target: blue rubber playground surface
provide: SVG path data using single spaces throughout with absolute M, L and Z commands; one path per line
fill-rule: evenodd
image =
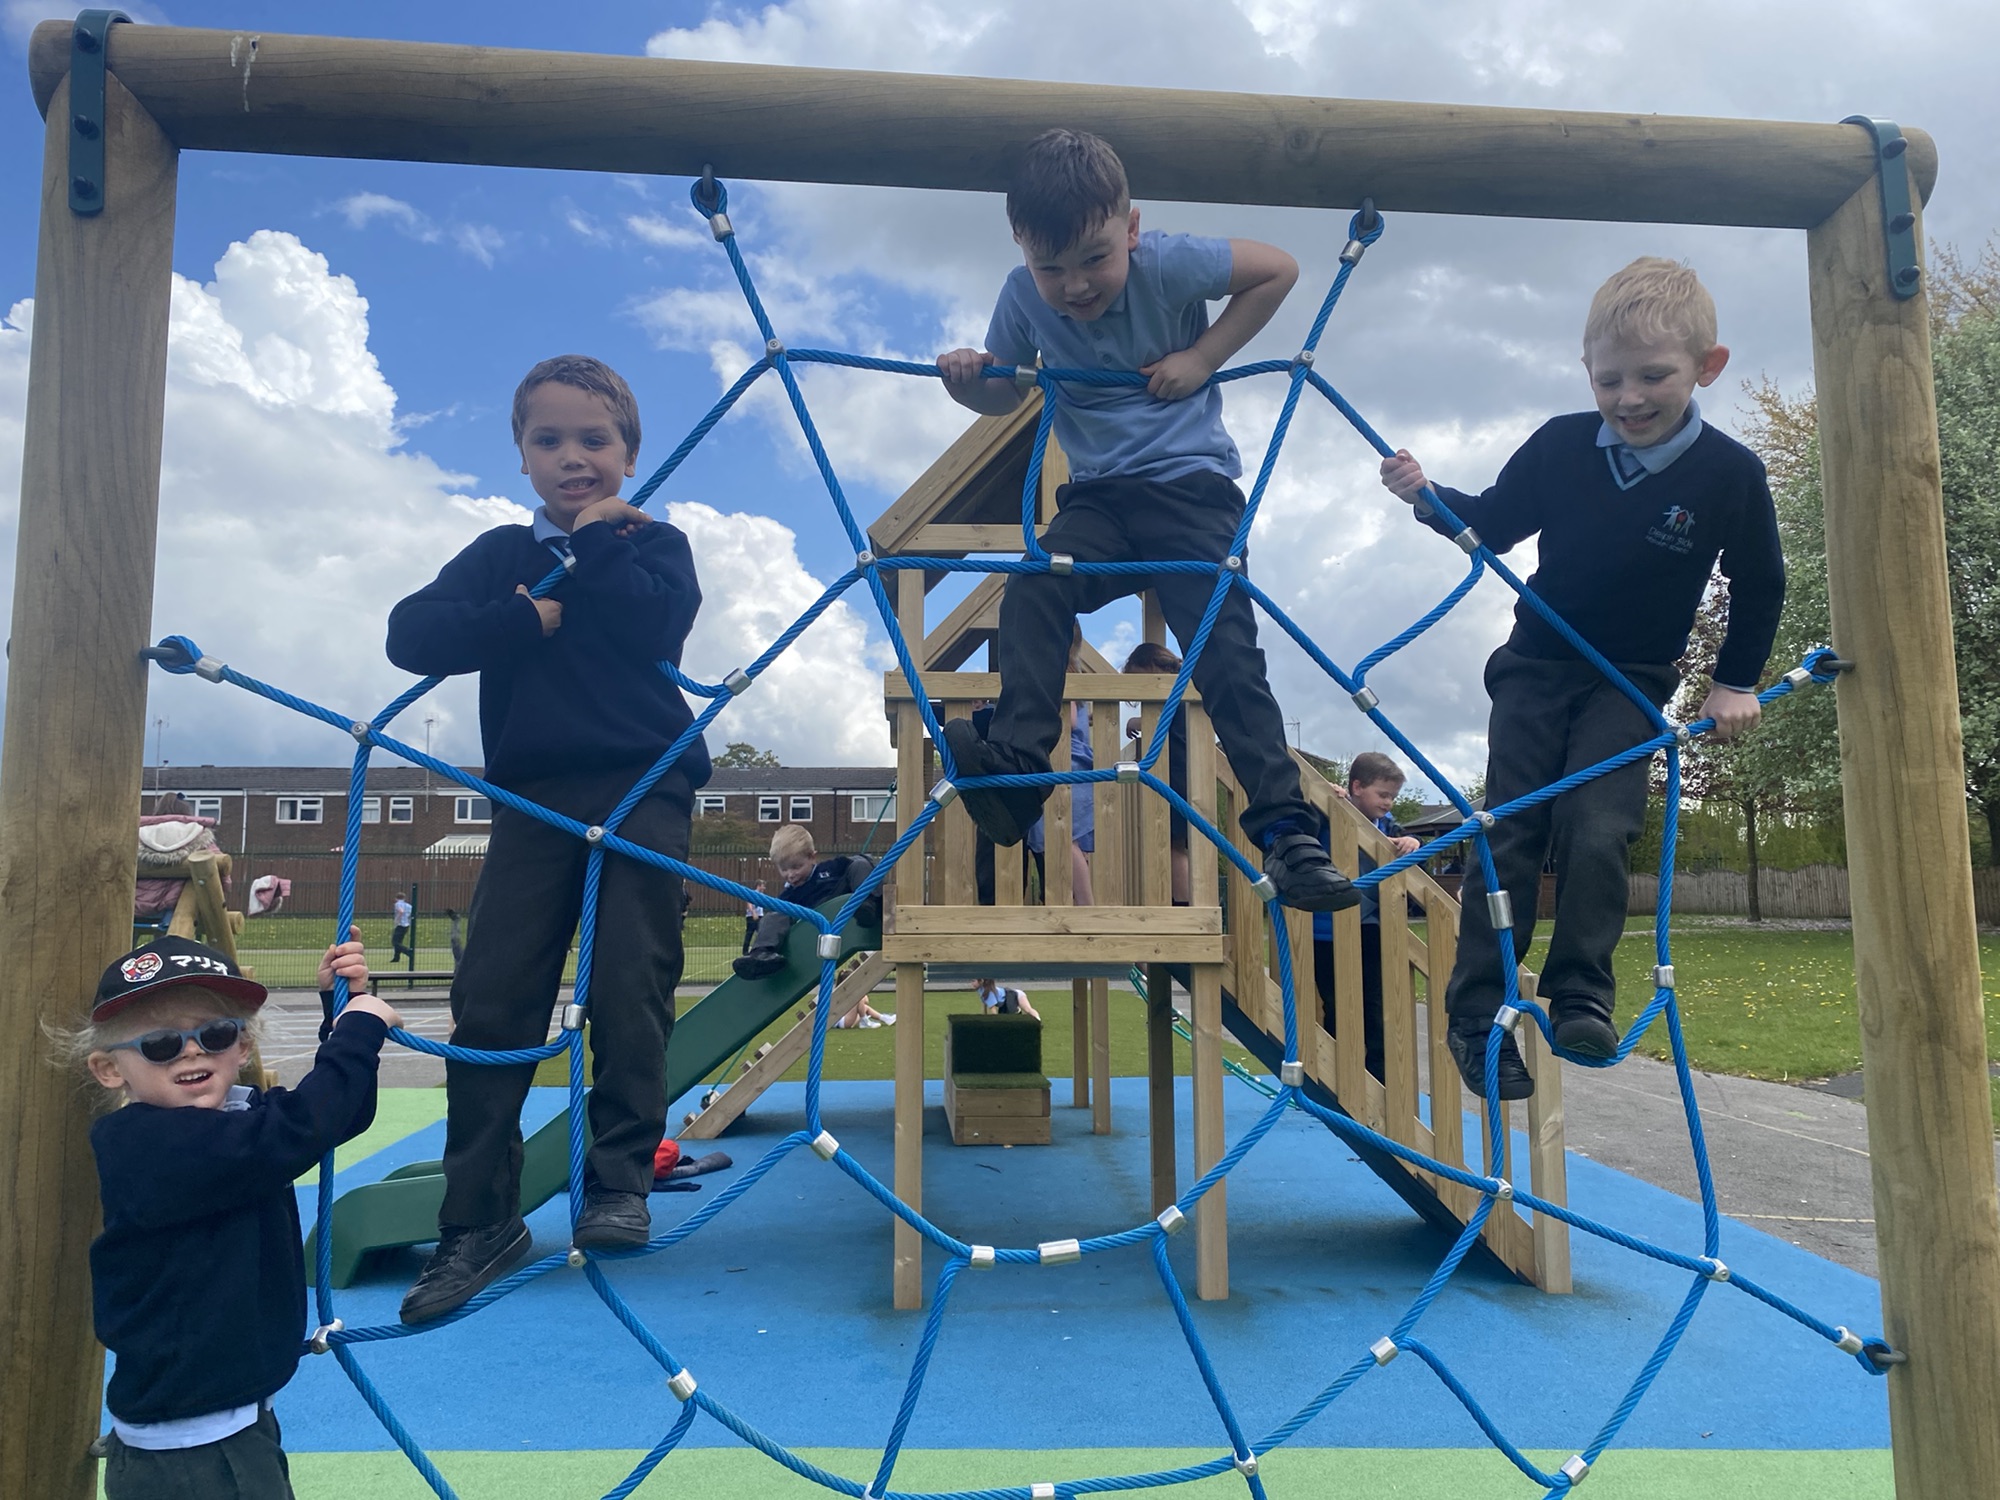
M 925 1319 L 889 1307 L 890 1215 L 840 1171 L 799 1149 L 701 1232 L 663 1253 L 610 1268 L 615 1287 L 705 1390 L 774 1438 L 844 1476 L 871 1478 L 903 1393 Z M 1004 1266 L 958 1278 L 894 1488 L 971 1489 L 1168 1468 L 1225 1453 L 1229 1445 L 1144 1247 L 1053 1266 Z M 465 1498 L 599 1495 L 614 1486 L 681 1414 L 660 1367 L 621 1329 L 578 1272 L 556 1271 L 469 1319 L 418 1338 L 355 1348 L 391 1405 Z M 1229 1177 L 1231 1297 L 1192 1308 L 1243 1427 L 1257 1434 L 1287 1419 L 1396 1322 L 1449 1248 L 1316 1121 L 1292 1110 Z M 1623 1433 L 1588 1476 L 1595 1495 L 1889 1497 L 1885 1385 L 1804 1328 L 1728 1288 L 1714 1287 Z M 1462 1268 L 1416 1329 L 1517 1444 L 1546 1469 L 1586 1446 L 1646 1361 L 1689 1290 L 1686 1274 L 1581 1233 L 1573 1235 L 1576 1293 L 1553 1298 L 1475 1263 Z M 934 1093 L 927 1119 L 926 1214 L 967 1241 L 1016 1245 L 1116 1231 L 1148 1219 L 1144 1079 L 1113 1082 L 1113 1135 L 1092 1136 L 1087 1111 L 1057 1107 L 1051 1148 L 953 1148 Z M 1271 1495 L 1536 1495 L 1428 1368 L 1407 1355 L 1370 1372 L 1260 1466 Z M 277 1402 L 300 1496 L 417 1497 L 430 1493 L 330 1358 L 310 1358 Z M 1880 1322 L 1876 1283 L 1748 1227 L 1724 1221 L 1721 1259 L 1827 1321 L 1870 1330 Z M 823 1495 L 704 1416 L 637 1494 Z M 1638 1236 L 1699 1254 L 1702 1222 L 1695 1204 L 1573 1155 L 1571 1206 Z M 378 1128 L 342 1155 L 341 1191 L 441 1149 L 443 1090 L 387 1091 Z M 777 1085 L 720 1144 L 739 1164 L 692 1193 L 654 1195 L 656 1233 L 696 1210 L 804 1120 L 803 1085 Z M 891 1176 L 891 1084 L 825 1083 L 823 1119 L 845 1148 L 885 1181 Z M 420 1252 L 383 1257 L 338 1302 L 347 1326 L 391 1322 Z M 541 1255 L 566 1245 L 565 1203 L 558 1199 L 530 1219 Z M 1226 1125 L 1234 1141 L 1267 1101 L 1232 1083 Z M 1244 1494 L 1244 1480 L 1228 1474 L 1163 1494 Z M 1184 1290 L 1193 1298 L 1193 1236 L 1169 1242 Z M 527 1109 L 530 1128 L 562 1107 L 562 1090 L 537 1089 Z M 1183 1078 L 1178 1119 L 1185 1131 L 1191 1108 Z

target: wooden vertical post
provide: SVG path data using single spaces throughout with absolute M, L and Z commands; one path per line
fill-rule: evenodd
M 1090 984 L 1086 978 L 1076 978 L 1071 981 L 1072 1024 L 1072 1108 L 1088 1107 L 1091 1103 L 1090 1072 L 1091 1031 L 1089 1010 Z
M 909 963 L 896 965 L 898 1024 L 894 1041 L 895 1077 L 894 1110 L 894 1187 L 897 1196 L 914 1211 L 922 1210 L 924 1101 L 926 1081 L 925 1050 L 925 970 L 923 964 Z M 923 1237 L 900 1217 L 894 1218 L 892 1283 L 893 1305 L 898 1309 L 921 1309 L 924 1300 Z
M 1224 1155 L 1221 964 L 1193 964 L 1190 991 L 1194 1171 L 1197 1178 L 1209 1171 Z M 1227 1179 L 1216 1182 L 1203 1197 L 1196 1211 L 1198 1297 L 1204 1300 L 1224 1300 L 1228 1295 Z
M 1090 1006 L 1089 1010 L 1092 1134 L 1105 1135 L 1112 1133 L 1109 1022 L 1109 981 L 1102 976 L 1090 980 Z
M 92 1336 L 88 1248 L 99 1224 L 87 1105 L 78 1081 L 47 1066 L 39 1024 L 78 1022 L 105 964 L 129 946 L 147 680 L 138 652 L 147 643 L 153 595 L 177 150 L 114 76 L 106 80 L 104 211 L 81 219 L 68 209 L 69 84 L 58 85 L 47 120 L 0 804 L 0 1015 L 10 1041 L 0 1058 L 0 1362 L 0 1494 L 48 1500 L 95 1500 L 97 1467 L 85 1451 L 98 1432 L 103 1357 Z
M 2000 1243 L 1958 699 L 1954 666 L 1926 297 L 1898 301 L 1889 293 L 1878 187 L 1871 180 L 1807 236 L 1832 624 L 1835 646 L 1855 664 L 1837 688 L 1857 985 L 1886 1338 L 1908 1358 L 1887 1376 L 1897 1493 L 1901 1500 L 2000 1494 Z
M 1176 1169 L 1173 1012 L 1170 969 L 1166 964 L 1149 965 L 1146 972 L 1146 1010 L 1149 1094 L 1149 1151 L 1152 1211 L 1155 1215 L 1174 1203 L 1177 1194 Z

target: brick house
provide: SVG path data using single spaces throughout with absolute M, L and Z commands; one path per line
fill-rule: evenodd
M 754 831 L 753 837 L 767 848 L 770 835 L 786 823 L 802 824 L 811 831 L 817 848 L 824 853 L 857 852 L 880 818 L 872 847 L 878 851 L 894 841 L 894 767 L 842 767 L 767 767 L 715 769 L 710 782 L 696 794 L 696 818 L 727 818 Z
M 259 852 L 329 853 L 339 850 L 344 839 L 351 772 L 349 767 L 202 766 L 146 767 L 142 806 L 150 811 L 156 794 L 180 793 L 199 815 L 215 819 L 218 844 L 230 853 Z M 448 836 L 486 833 L 492 816 L 488 801 L 417 767 L 395 764 L 370 767 L 366 783 L 363 848 L 372 853 L 420 853 Z

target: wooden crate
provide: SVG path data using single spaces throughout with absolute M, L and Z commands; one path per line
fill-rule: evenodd
M 1051 1143 L 1050 1084 L 1041 1070 L 1041 1022 L 1028 1017 L 959 1014 L 950 1016 L 944 1046 L 944 1099 L 951 1135 L 955 1144 L 1021 1145 Z

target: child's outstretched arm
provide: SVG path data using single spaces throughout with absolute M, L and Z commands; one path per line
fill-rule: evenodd
M 982 372 L 985 368 L 998 362 L 996 355 L 986 351 L 962 348 L 940 355 L 936 361 L 946 393 L 958 404 L 985 415 L 1003 415 L 1014 410 L 1024 394 L 1011 380 L 985 378 Z
M 1148 391 L 1159 400 L 1181 400 L 1197 391 L 1270 320 L 1298 280 L 1299 268 L 1295 259 L 1282 249 L 1258 241 L 1230 239 L 1231 273 L 1226 289 L 1230 299 L 1223 311 L 1193 344 L 1140 369 L 1149 377 Z
M 1399 499 L 1407 503 L 1413 502 L 1428 481 L 1420 464 L 1407 449 L 1399 449 L 1395 454 L 1382 460 L 1379 471 L 1382 484 Z

